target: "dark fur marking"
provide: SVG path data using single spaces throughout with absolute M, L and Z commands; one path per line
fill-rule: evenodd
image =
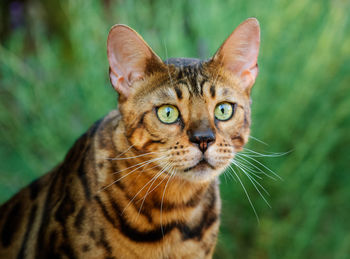
M 58 184 L 59 175 L 58 172 L 60 171 L 56 171 L 50 184 L 48 188 L 50 190 L 47 194 L 44 205 L 43 209 L 43 213 L 38 234 L 38 240 L 36 250 L 36 254 L 35 258 L 42 258 L 46 257 L 45 252 L 42 248 L 42 247 L 46 247 L 45 230 L 46 232 L 47 227 L 49 224 L 50 218 L 50 214 L 55 201 L 53 197 L 54 191 L 54 186 Z M 54 255 L 53 255 L 48 258 L 55 258 Z M 48 250 L 53 252 L 53 249 Z M 51 236 L 50 237 L 50 243 L 51 241 Z
M 82 155 L 83 157 L 83 158 L 79 166 L 78 171 L 78 176 L 82 184 L 84 190 L 85 196 L 90 202 L 91 198 L 91 191 L 89 185 L 87 175 L 87 171 L 86 173 L 85 169 L 86 153 Z
M 184 240 L 192 239 L 201 240 L 206 229 L 208 229 L 213 223 L 217 221 L 218 217 L 218 215 L 213 211 L 216 201 L 216 195 L 215 195 L 213 186 L 211 186 L 209 196 L 210 194 L 210 201 L 209 205 L 202 213 L 202 217 L 200 223 L 196 226 L 190 229 L 187 225 L 183 225 L 179 228 L 182 234 L 183 241 Z
M 30 192 L 30 198 L 33 202 L 35 200 L 39 192 L 41 187 L 40 180 L 41 179 L 38 179 L 34 181 L 30 184 L 29 188 Z
M 103 228 L 101 228 L 100 231 L 100 238 L 97 244 L 98 246 L 102 246 L 105 250 L 110 257 L 112 254 L 112 248 L 110 244 L 108 242 L 106 238 L 106 236 L 105 232 Z
M 90 249 L 90 248 L 89 244 L 84 244 L 82 247 L 82 251 L 84 252 L 88 252 Z
M 37 209 L 37 205 L 34 205 L 31 209 L 27 225 L 26 230 L 23 241 L 22 242 L 21 248 L 17 257 L 19 259 L 20 259 L 24 258 L 26 249 L 27 248 L 27 244 L 30 234 L 31 231 L 33 226 L 36 213 Z
M 210 86 L 210 93 L 212 98 L 214 98 L 216 94 L 215 87 L 214 83 L 213 85 Z
M 74 213 L 75 209 L 75 203 L 73 199 L 71 197 L 68 191 L 64 195 L 64 197 L 59 206 L 55 214 L 55 220 L 64 225 L 68 217 Z
M 111 201 L 112 206 L 115 211 L 115 215 L 119 218 L 119 229 L 123 235 L 127 237 L 131 240 L 137 242 L 142 242 L 147 243 L 160 241 L 166 235 L 176 228 L 181 231 L 183 240 L 194 238 L 200 241 L 206 229 L 210 227 L 218 218 L 218 215 L 213 212 L 213 209 L 215 205 L 216 199 L 213 186 L 211 186 L 211 190 L 209 190 L 210 200 L 209 206 L 203 211 L 202 218 L 200 222 L 197 226 L 191 228 L 186 225 L 186 223 L 180 222 L 175 222 L 154 228 L 156 229 L 145 231 L 140 231 L 129 224 L 127 220 L 125 215 L 121 213 L 121 209 L 117 203 Z
M 75 254 L 75 252 L 73 248 L 72 248 L 70 243 L 66 242 L 66 243 L 61 244 L 60 248 L 59 246 L 60 251 L 66 255 L 70 259 L 74 259 L 78 258 Z
M 104 204 L 101 200 L 99 196 L 95 196 L 95 201 L 96 199 L 97 203 L 101 209 L 104 217 L 116 228 L 118 228 L 117 222 L 115 220 L 109 213 L 107 210 L 106 206 Z
M 165 144 L 165 141 L 161 140 L 150 140 L 146 142 L 142 147 L 143 151 L 144 150 L 149 146 L 152 144 L 158 143 L 159 144 Z
M 235 141 L 234 146 L 238 147 L 236 146 L 241 146 L 245 143 L 244 142 L 243 138 L 239 135 L 238 135 L 236 136 L 235 136 L 231 138 L 233 142 L 234 140 L 234 143 Z
M 75 227 L 79 233 L 81 233 L 83 228 L 84 222 L 86 218 L 86 209 L 84 205 L 80 210 L 75 219 L 74 224 Z
M 246 110 L 244 110 L 244 123 L 243 127 L 245 128 L 249 127 L 248 117 L 247 114 Z M 234 113 L 236 111 L 237 105 L 237 103 L 234 107 Z
M 136 206 L 135 202 L 132 202 L 131 205 L 136 209 L 134 210 L 140 211 L 140 214 L 146 217 L 149 223 L 152 223 L 152 216 L 145 206 L 140 210 L 141 209 L 137 206 Z M 120 210 L 120 209 L 117 203 L 114 199 L 112 194 L 107 190 L 106 190 L 109 200 L 110 204 L 111 204 L 113 209 L 115 212 L 117 217 L 119 216 Z M 128 200 L 132 200 L 133 197 L 129 195 L 126 191 L 124 191 L 124 195 L 126 196 Z
M 43 257 L 34 257 L 37 258 L 50 258 L 56 259 L 61 258 L 61 256 L 57 254 L 55 250 L 56 250 L 56 246 L 57 242 L 58 234 L 56 230 L 52 231 L 50 234 L 46 255 L 42 248 L 40 248 L 41 250 L 41 256 Z
M 163 234 L 165 235 L 171 230 L 175 227 L 173 226 L 170 227 L 164 226 L 163 231 L 164 229 L 163 233 L 162 234 L 160 227 L 154 230 L 148 231 L 143 232 L 139 231 L 128 224 L 127 219 L 126 219 L 124 214 L 121 213 L 121 210 L 118 204 L 112 200 L 111 201 L 112 206 L 115 211 L 115 215 L 118 217 L 120 225 L 119 228 L 122 234 L 132 240 L 136 242 L 155 242 L 160 240 L 163 238 Z
M 176 82 L 178 84 L 182 84 L 186 86 L 188 86 L 188 81 L 184 79 L 180 79 Z
M 189 67 L 188 66 L 186 75 L 190 83 L 191 87 L 191 89 L 194 95 L 199 96 L 200 94 L 200 90 L 198 86 L 197 72 L 192 68 Z
M 205 79 L 201 81 L 200 86 L 200 95 L 203 96 L 203 87 L 207 80 Z
M 202 198 L 202 194 L 204 190 L 204 188 L 200 188 L 187 202 L 177 204 L 163 201 L 162 210 L 168 212 L 172 210 L 182 210 L 186 208 L 193 208 L 197 206 L 203 197 Z M 159 202 L 155 202 L 155 208 L 159 208 L 160 211 L 161 203 L 160 201 L 157 201 Z
M 145 115 L 149 112 L 148 111 L 144 112 L 141 116 L 139 120 L 136 124 L 135 126 L 134 124 L 130 131 L 127 132 L 126 135 L 127 138 L 131 137 L 135 131 L 137 129 L 141 127 L 143 123 Z
M 94 240 L 96 240 L 96 236 L 94 231 L 92 230 L 90 231 L 89 232 L 89 236 Z
M 159 136 L 154 134 L 155 133 L 149 132 L 151 131 L 147 128 L 149 127 L 145 127 L 145 129 L 151 137 L 152 137 L 158 140 L 160 137 Z
M 22 213 L 22 204 L 18 201 L 11 209 L 7 216 L 7 219 L 5 220 L 1 234 L 1 238 L 3 247 L 8 247 L 11 243 L 13 240 L 14 235 L 15 235 L 21 223 Z
M 175 91 L 178 99 L 181 100 L 183 97 L 182 92 L 176 85 L 175 87 Z

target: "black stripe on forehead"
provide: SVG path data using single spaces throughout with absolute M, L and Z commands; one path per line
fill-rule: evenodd
M 199 96 L 203 95 L 203 89 L 204 83 L 208 80 L 207 76 L 203 74 L 203 64 L 205 61 L 197 59 L 189 58 L 171 58 L 163 62 L 168 65 L 173 65 L 178 69 L 178 74 L 176 78 L 177 82 L 181 81 L 183 83 L 188 86 L 189 91 L 191 95 L 195 95 Z M 178 91 L 177 92 L 178 95 Z
M 182 92 L 178 86 L 175 86 L 175 91 L 177 96 L 179 100 L 181 100 L 183 96 Z

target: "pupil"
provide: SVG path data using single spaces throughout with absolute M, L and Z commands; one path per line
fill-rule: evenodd
M 225 110 L 223 106 L 222 105 L 221 110 L 222 114 L 226 113 L 225 112 Z
M 166 114 L 168 118 L 169 117 L 171 112 L 170 109 L 171 108 L 167 108 Z

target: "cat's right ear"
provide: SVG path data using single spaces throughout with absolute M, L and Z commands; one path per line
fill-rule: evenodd
M 143 79 L 147 73 L 152 73 L 157 67 L 161 68 L 163 64 L 161 60 L 152 50 L 137 32 L 125 25 L 116 25 L 111 28 L 108 36 L 107 45 L 107 52 L 110 68 L 110 80 L 115 90 L 122 96 L 126 98 L 128 97 L 132 90 L 132 84 L 137 81 Z
M 240 79 L 242 90 L 249 92 L 258 74 L 258 67 L 257 62 L 260 43 L 260 28 L 258 20 L 254 18 L 249 18 L 240 24 L 225 41 L 214 56 L 212 60 L 215 64 L 223 68 L 227 71 Z

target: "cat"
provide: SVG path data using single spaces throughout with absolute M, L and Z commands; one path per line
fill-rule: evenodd
M 152 50 L 137 32 L 124 25 L 115 25 L 110 31 L 107 42 L 107 51 L 110 68 L 109 72 L 111 84 L 119 94 L 119 109 L 111 111 L 107 116 L 97 122 L 77 140 L 62 162 L 50 172 L 23 189 L 0 207 L 0 258 L 201 258 L 212 258 L 218 234 L 221 205 L 217 178 L 230 164 L 236 153 L 241 151 L 248 139 L 250 128 L 250 92 L 258 73 L 257 60 L 260 42 L 260 27 L 256 18 L 249 18 L 238 26 L 226 40 L 211 59 L 205 61 L 187 58 L 171 58 L 163 62 Z

